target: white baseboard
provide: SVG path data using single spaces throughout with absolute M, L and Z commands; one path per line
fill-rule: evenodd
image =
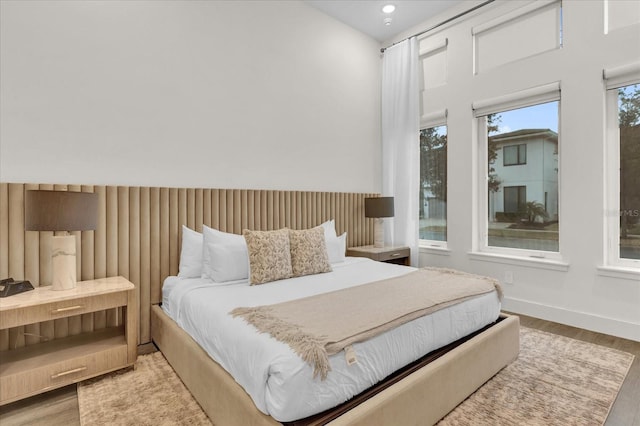
M 546 305 L 515 298 L 505 297 L 502 304 L 503 310 L 559 323 L 636 341 L 640 341 L 640 324 L 618 320 L 588 313 L 573 311 L 558 307 Z

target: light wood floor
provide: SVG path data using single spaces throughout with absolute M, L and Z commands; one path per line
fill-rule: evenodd
M 640 343 L 551 322 L 521 315 L 521 324 L 528 327 L 624 351 L 635 355 L 635 359 L 605 424 L 607 426 L 640 426 Z M 74 426 L 80 424 L 79 417 L 76 385 L 72 385 L 0 407 L 0 425 L 5 426 L 31 425 L 38 426 Z M 147 353 L 155 351 L 153 345 L 145 345 L 139 348 L 139 354 Z

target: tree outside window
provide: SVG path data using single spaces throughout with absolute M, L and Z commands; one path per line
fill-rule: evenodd
M 447 221 L 446 211 L 447 201 L 447 126 L 437 126 L 420 130 L 420 185 L 419 204 L 420 234 L 419 238 L 425 240 L 446 241 Z
M 640 84 L 618 88 L 620 156 L 620 258 L 640 259 Z

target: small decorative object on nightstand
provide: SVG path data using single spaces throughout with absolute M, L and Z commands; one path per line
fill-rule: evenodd
M 406 246 L 399 246 L 395 247 L 391 246 L 379 248 L 372 245 L 367 246 L 353 247 L 347 248 L 346 255 L 356 257 L 366 257 L 378 261 L 397 264 L 400 264 L 408 266 L 410 265 L 410 248 Z

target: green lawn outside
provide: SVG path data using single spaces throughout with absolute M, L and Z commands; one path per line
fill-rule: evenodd
M 506 237 L 513 238 L 534 239 L 551 240 L 558 241 L 559 237 L 558 228 L 558 224 L 555 223 L 548 226 L 543 230 L 508 229 L 489 229 L 488 234 L 491 237 Z M 630 231 L 635 233 L 634 234 L 629 234 L 631 238 L 621 239 L 619 244 L 624 247 L 640 247 L 640 227 L 636 226 Z M 420 230 L 426 232 L 443 232 L 447 229 L 445 226 L 427 226 L 425 227 L 421 227 Z

